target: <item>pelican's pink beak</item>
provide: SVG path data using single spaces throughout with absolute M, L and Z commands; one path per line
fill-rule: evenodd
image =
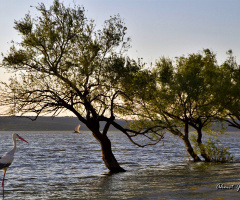
M 20 136 L 18 136 L 18 138 L 27 143 L 28 143 L 25 139 Z

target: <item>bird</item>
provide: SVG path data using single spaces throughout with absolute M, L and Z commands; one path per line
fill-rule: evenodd
M 17 134 L 15 133 L 13 133 L 12 136 L 13 143 L 13 147 L 10 151 L 6 153 L 1 157 L 0 158 L 0 169 L 4 171 L 4 173 L 2 181 L 2 186 L 3 200 L 4 198 L 4 181 L 6 172 L 8 168 L 12 163 L 14 159 L 14 155 L 16 148 L 16 140 L 17 138 L 27 143 L 29 143 L 26 140 Z

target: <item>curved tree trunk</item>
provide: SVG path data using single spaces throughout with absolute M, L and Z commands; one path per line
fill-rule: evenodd
M 102 156 L 102 158 L 106 167 L 112 172 L 123 172 L 127 171 L 125 170 L 121 167 L 120 166 L 114 155 L 112 151 L 111 144 L 111 142 L 107 136 L 107 134 L 106 134 L 109 127 L 109 125 L 108 124 L 108 128 L 101 133 L 99 130 L 100 126 L 99 125 L 99 121 L 91 119 L 91 120 L 88 121 L 88 126 L 89 128 L 92 132 L 93 136 L 97 139 L 101 146 Z
M 182 137 L 183 140 L 187 150 L 191 157 L 193 158 L 194 162 L 198 162 L 202 160 L 198 157 L 198 156 L 194 151 L 194 149 L 193 149 L 189 140 L 189 127 L 188 123 L 185 123 L 185 127 L 184 129 L 185 135 L 183 136 Z
M 127 170 L 125 170 L 121 167 L 120 166 L 112 152 L 111 143 L 111 142 L 107 136 L 105 135 L 103 135 L 101 139 L 99 141 L 101 145 L 102 154 L 102 158 L 104 162 L 106 167 L 112 172 L 124 172 Z
M 202 160 L 198 157 L 198 156 L 194 151 L 194 149 L 193 149 L 191 144 L 189 140 L 189 127 L 187 123 L 185 123 L 184 132 L 186 134 L 184 134 L 177 130 L 171 129 L 170 130 L 173 134 L 179 137 L 183 140 L 187 151 L 192 158 L 193 158 L 194 162 L 198 162 Z
M 187 150 L 191 157 L 193 158 L 194 162 L 200 162 L 201 160 L 198 156 L 194 151 L 189 140 L 190 139 L 183 137 L 185 138 L 182 138 L 186 147 Z

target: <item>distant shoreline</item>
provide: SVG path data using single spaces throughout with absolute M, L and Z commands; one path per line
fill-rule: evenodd
M 73 131 L 75 127 L 79 124 L 81 125 L 81 126 L 80 130 L 84 131 L 88 131 L 89 129 L 84 124 L 79 121 L 77 117 L 57 117 L 53 118 L 51 117 L 47 117 L 39 116 L 37 120 L 33 121 L 25 117 L 4 116 L 0 116 L 0 131 L 56 131 L 60 130 L 65 131 Z M 123 120 L 118 120 L 119 123 L 124 126 L 127 123 Z M 110 127 L 110 130 L 117 130 L 113 127 Z M 103 123 L 105 122 L 101 123 L 101 128 L 106 123 Z
M 86 126 L 86 125 L 79 121 L 77 117 L 55 117 L 55 118 L 44 116 L 39 116 L 37 120 L 33 121 L 25 117 L 4 116 L 0 116 L 0 131 L 73 131 L 75 127 L 79 124 L 81 125 L 80 131 L 89 131 L 89 130 Z M 227 127 L 226 132 L 235 132 L 240 131 L 237 129 L 232 127 L 226 126 Z M 123 126 L 126 126 L 127 122 L 124 120 L 117 120 L 118 123 Z M 113 131 L 118 130 L 112 126 L 111 125 L 109 131 Z M 212 128 L 217 130 L 220 126 L 215 124 Z M 103 129 L 105 122 L 101 122 L 100 125 L 101 129 Z

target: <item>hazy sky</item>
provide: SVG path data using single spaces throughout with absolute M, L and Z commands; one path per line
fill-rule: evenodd
M 235 56 L 240 60 L 240 0 L 74 0 L 75 3 L 85 7 L 87 16 L 95 20 L 96 24 L 100 27 L 109 16 L 119 13 L 124 20 L 128 29 L 128 35 L 133 39 L 131 43 L 132 47 L 128 54 L 132 57 L 143 57 L 145 62 L 153 62 L 161 56 L 166 56 L 172 58 L 190 53 L 195 53 L 205 48 L 209 48 L 215 52 L 220 63 L 226 58 L 225 51 L 232 49 Z M 24 17 L 24 15 L 30 11 L 31 15 L 35 17 L 36 13 L 35 8 L 29 6 L 35 6 L 42 1 L 46 6 L 53 3 L 49 0 L 0 0 L 0 52 L 5 54 L 10 46 L 10 41 L 20 39 L 13 27 L 14 25 L 14 20 L 18 20 Z M 7 74 L 0 68 L 0 80 L 7 80 Z M 64 0 L 64 5 L 72 5 L 73 0 Z M 0 60 L 3 58 L 0 55 Z

